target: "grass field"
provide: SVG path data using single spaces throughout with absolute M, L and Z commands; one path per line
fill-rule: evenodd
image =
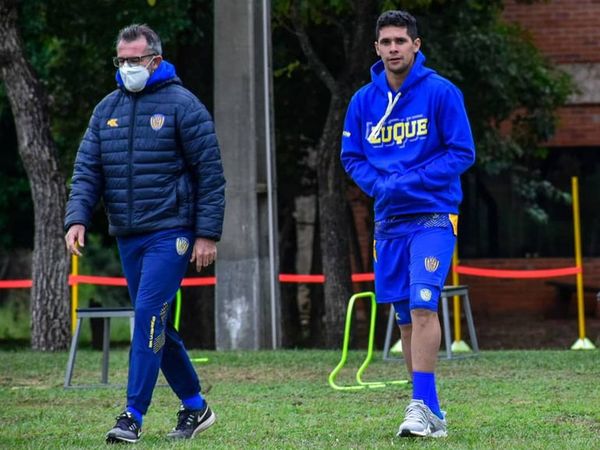
M 326 380 L 329 372 L 339 361 L 339 351 L 295 350 L 249 352 L 189 352 L 193 356 L 208 356 L 209 362 L 197 366 L 205 387 L 207 400 L 218 416 L 216 425 L 192 441 L 171 443 L 163 435 L 174 426 L 178 404 L 171 391 L 163 386 L 156 389 L 152 407 L 145 419 L 143 436 L 136 448 L 267 448 L 360 449 L 383 448 L 518 449 L 600 449 L 600 351 L 509 351 L 485 352 L 478 357 L 440 362 L 438 374 L 441 404 L 448 414 L 449 438 L 434 440 L 399 439 L 395 434 L 410 396 L 410 387 L 401 386 L 355 392 L 337 392 L 328 387 Z M 0 354 L 0 447 L 9 449 L 24 448 L 57 449 L 105 448 L 104 435 L 124 405 L 124 387 L 62 388 L 67 353 L 46 354 L 22 350 L 14 351 L 2 350 Z M 78 353 L 73 384 L 98 383 L 100 376 L 101 351 L 83 350 Z M 404 376 L 404 368 L 399 362 L 384 362 L 378 354 L 364 376 L 365 380 L 392 379 Z M 125 383 L 127 350 L 123 348 L 111 351 L 110 383 Z M 357 368 L 365 354 L 351 351 L 349 364 Z M 351 381 L 353 373 L 344 369 L 340 381 Z

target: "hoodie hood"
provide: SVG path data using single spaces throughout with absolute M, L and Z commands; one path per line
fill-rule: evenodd
M 403 95 L 414 86 L 421 82 L 425 78 L 436 73 L 434 70 L 424 66 L 426 58 L 420 50 L 416 54 L 414 63 L 410 70 L 408 75 L 399 90 Z M 371 68 L 371 77 L 372 81 L 382 92 L 387 93 L 391 91 L 390 87 L 387 82 L 384 65 L 382 60 L 378 60 Z
M 388 105 L 383 115 L 373 129 L 368 138 L 369 142 L 376 138 L 400 97 L 410 91 L 412 87 L 416 86 L 427 77 L 436 73 L 435 71 L 424 66 L 425 57 L 419 50 L 415 56 L 415 60 L 413 65 L 410 70 L 408 75 L 397 92 L 393 94 L 387 81 L 384 64 L 381 59 L 371 67 L 371 75 L 373 84 L 388 97 Z
M 174 65 L 165 60 L 163 60 L 159 65 L 156 70 L 152 73 L 145 86 L 141 93 L 150 87 L 173 79 L 177 79 Z M 117 68 L 115 78 L 119 87 L 125 90 L 125 87 L 119 70 Z

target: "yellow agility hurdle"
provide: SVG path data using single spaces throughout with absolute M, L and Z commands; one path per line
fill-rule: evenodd
M 350 299 L 346 316 L 344 336 L 341 359 L 337 366 L 333 369 L 328 378 L 328 383 L 333 389 L 340 390 L 359 390 L 367 388 L 380 388 L 390 384 L 399 385 L 408 384 L 408 380 L 378 381 L 367 382 L 362 380 L 362 376 L 365 371 L 372 360 L 377 306 L 375 299 L 375 294 L 372 292 L 361 292 L 353 295 Z M 355 302 L 362 298 L 369 298 L 371 301 L 371 314 L 367 354 L 365 359 L 357 371 L 355 376 L 357 385 L 340 386 L 335 381 L 338 374 L 346 363 L 348 355 L 348 351 L 352 318 Z

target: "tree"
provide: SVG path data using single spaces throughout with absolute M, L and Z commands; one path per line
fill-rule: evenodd
M 275 13 L 283 23 L 293 31 L 306 58 L 307 64 L 321 82 L 326 86 L 329 96 L 329 103 L 322 130 L 315 147 L 317 156 L 316 167 L 318 202 L 318 214 L 323 272 L 325 276 L 324 294 L 325 298 L 323 327 L 325 331 L 324 344 L 328 347 L 337 346 L 341 340 L 347 301 L 351 294 L 350 241 L 346 197 L 346 181 L 339 160 L 339 141 L 347 102 L 353 92 L 363 80 L 369 65 L 365 58 L 353 58 L 349 55 L 366 55 L 372 43 L 372 23 L 377 7 L 374 1 L 362 0 L 346 5 L 334 1 L 332 5 L 325 5 L 319 2 L 283 2 L 278 5 Z M 315 19 L 334 26 L 343 36 L 333 34 L 336 43 L 335 48 L 343 51 L 345 58 L 344 71 L 339 67 L 330 68 L 324 61 L 333 61 L 335 53 L 321 55 L 311 41 L 310 22 Z M 319 38 L 333 37 L 325 32 Z M 353 33 L 346 33 L 350 28 Z
M 65 181 L 59 167 L 55 145 L 51 136 L 46 93 L 25 57 L 17 23 L 17 0 L 0 0 L 0 34 L 4 37 L 0 42 L 0 75 L 4 82 L 16 125 L 19 152 L 29 180 L 34 207 L 34 249 L 32 263 L 32 274 L 33 284 L 31 293 L 32 330 L 31 343 L 34 350 L 62 350 L 67 348 L 70 336 L 69 323 L 69 310 L 67 276 L 68 266 L 62 226 L 66 195 Z
M 289 52 L 287 60 L 275 61 L 276 66 L 285 66 L 289 71 L 289 77 L 299 77 L 298 86 L 304 93 L 314 91 L 305 84 L 314 82 L 303 72 L 306 66 L 326 89 L 323 101 L 328 106 L 321 117 L 313 109 L 305 112 L 323 123 L 314 139 L 317 156 L 316 176 L 323 271 L 326 277 L 324 326 L 327 331 L 326 346 L 338 345 L 343 327 L 344 313 L 350 290 L 349 226 L 345 207 L 346 178 L 339 163 L 339 146 L 345 109 L 352 93 L 362 84 L 368 81 L 369 66 L 377 60 L 373 48 L 375 19 L 385 9 L 407 9 L 417 17 L 428 65 L 453 81 L 463 90 L 477 146 L 478 162 L 475 170 L 487 173 L 509 173 L 514 187 L 526 200 L 529 212 L 543 219 L 543 211 L 538 207 L 537 198 L 544 194 L 557 198 L 565 197 L 531 169 L 545 154 L 538 144 L 552 136 L 555 124 L 554 110 L 565 101 L 570 89 L 568 79 L 545 61 L 520 30 L 502 23 L 500 16 L 503 4 L 502 0 L 421 0 L 389 1 L 365 0 L 280 0 L 275 2 L 274 15 L 280 28 L 285 28 L 294 36 L 302 52 L 302 57 Z M 284 133 L 300 135 L 304 130 L 289 128 Z M 509 122 L 509 132 L 501 130 L 501 126 Z

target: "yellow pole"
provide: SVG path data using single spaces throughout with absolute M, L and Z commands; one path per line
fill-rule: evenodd
M 76 311 L 78 307 L 78 283 L 74 282 L 71 287 L 71 306 L 72 328 L 72 332 L 75 332 L 76 323 L 77 319 L 76 315 Z M 78 256 L 73 254 L 71 262 L 71 275 L 78 276 Z
M 577 292 L 578 323 L 579 329 L 579 339 L 583 340 L 586 336 L 585 331 L 584 308 L 583 273 L 581 244 L 580 223 L 579 197 L 578 186 L 578 177 L 572 177 L 572 196 L 574 224 L 575 253 L 576 267 L 580 269 L 576 276 Z
M 460 296 L 453 296 L 454 328 L 454 338 L 455 342 L 461 342 L 461 331 L 460 308 Z M 456 267 L 458 264 L 458 243 L 457 243 L 454 250 L 452 262 L 452 282 L 454 286 L 459 285 L 459 276 L 456 271 Z

